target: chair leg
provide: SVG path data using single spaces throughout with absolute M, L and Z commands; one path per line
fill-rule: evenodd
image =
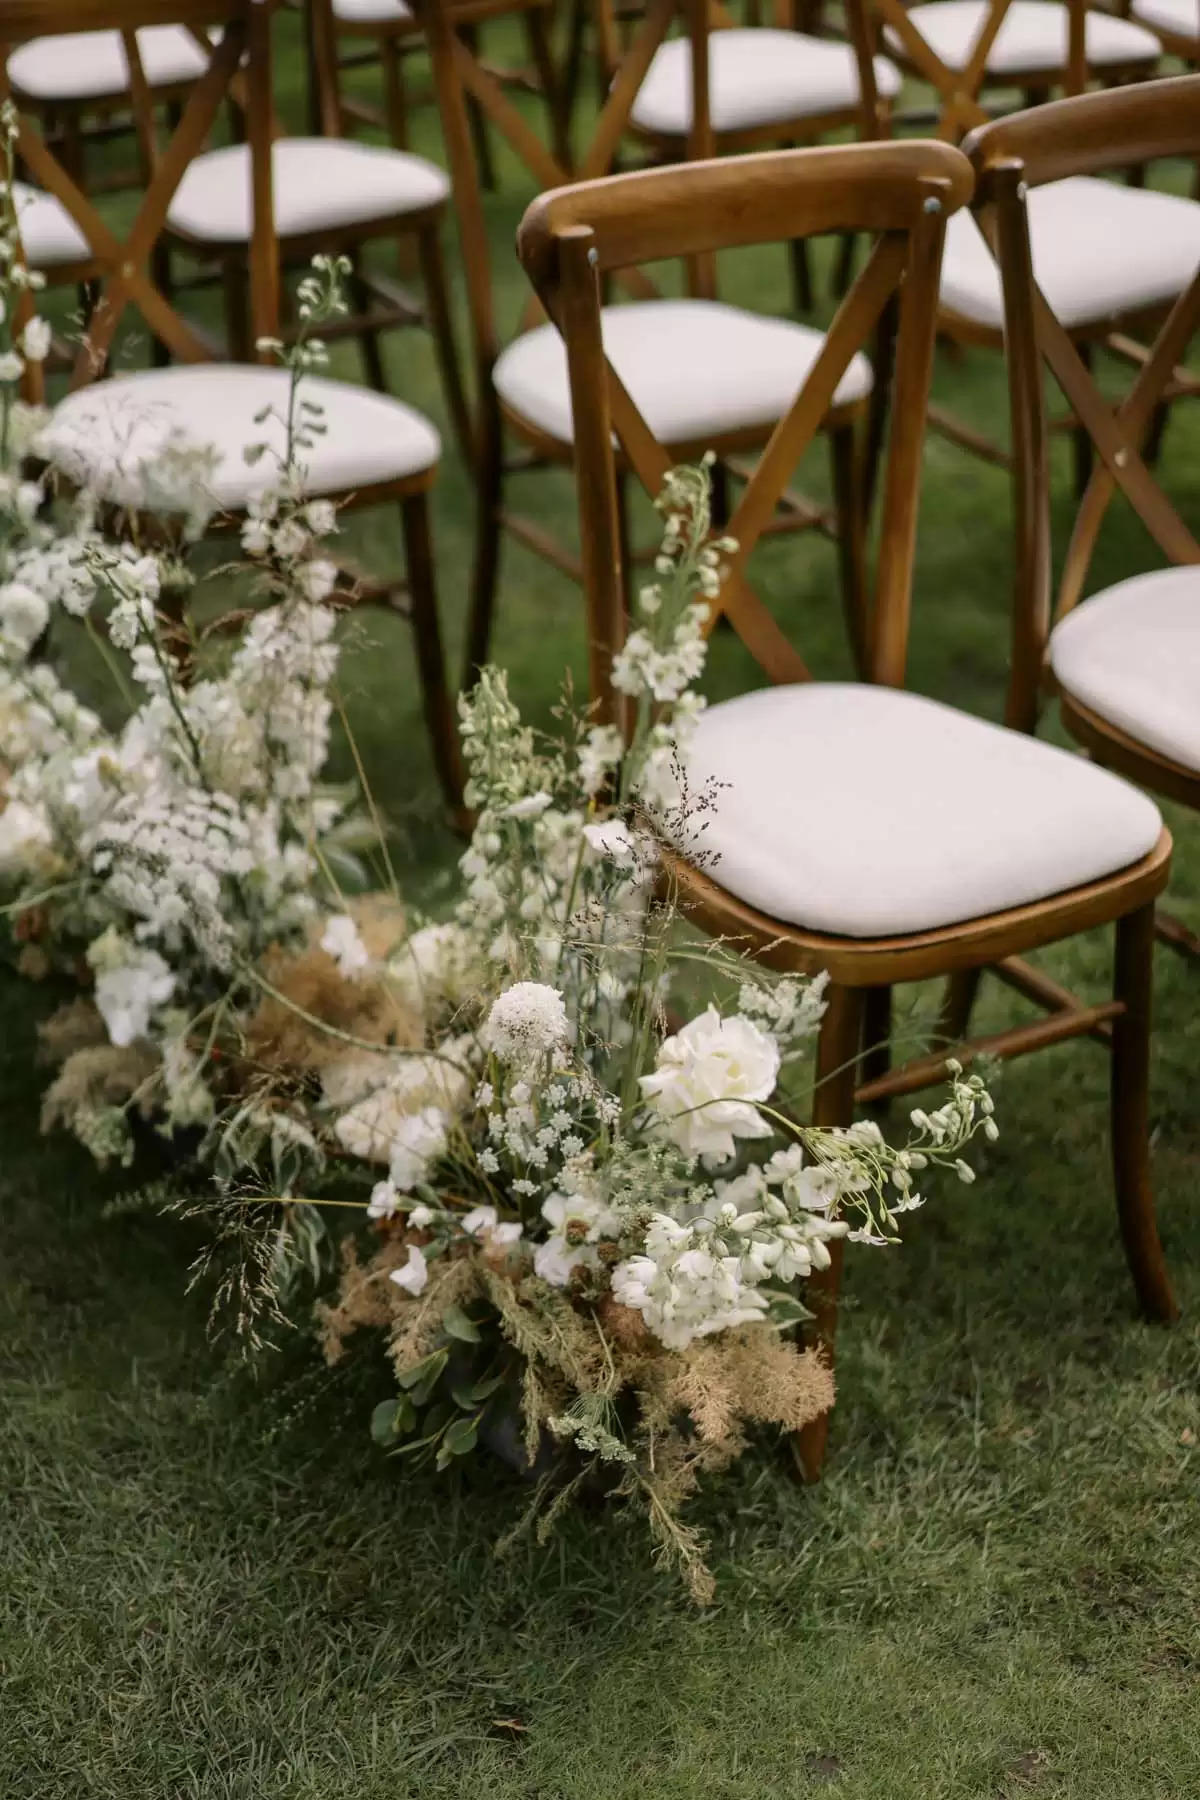
M 380 331 L 365 322 L 369 316 L 372 305 L 372 298 L 361 268 L 361 249 L 355 249 L 351 255 L 350 291 L 355 311 L 364 322 L 357 334 L 368 384 L 377 392 L 385 393 L 389 390 L 383 358 Z
M 1156 911 L 1155 926 L 1157 940 L 1165 944 L 1192 963 L 1200 963 L 1200 935 L 1193 931 L 1179 918 L 1160 906 Z
M 1091 437 L 1084 426 L 1077 424 L 1072 433 L 1074 478 L 1076 498 L 1080 500 L 1086 491 L 1094 467 L 1094 455 Z M 1080 360 L 1090 373 L 1094 363 L 1092 344 L 1084 342 L 1076 345 Z
M 1122 1002 L 1125 1010 L 1113 1020 L 1111 1087 L 1111 1142 L 1118 1214 L 1125 1254 L 1143 1312 L 1153 1320 L 1169 1321 L 1179 1315 L 1158 1234 L 1150 1167 L 1149 1136 L 1149 1076 L 1155 907 L 1152 902 L 1121 918 L 1116 924 L 1114 998 Z
M 463 782 L 460 749 L 453 703 L 447 686 L 445 661 L 438 614 L 427 496 L 420 492 L 401 501 L 401 509 L 412 620 L 425 717 L 437 773 L 449 808 L 456 816 L 461 814 Z
M 859 1065 L 858 1078 L 863 1083 L 882 1077 L 889 1072 L 891 1060 L 892 990 L 890 985 L 865 989 L 863 1006 L 862 1052 Z M 870 1103 L 870 1110 L 881 1114 L 887 1111 L 887 1100 Z
M 498 579 L 501 532 L 501 504 L 503 489 L 503 434 L 495 394 L 483 394 L 476 476 L 477 492 L 476 536 L 470 607 L 462 688 L 467 692 L 474 686 L 478 673 L 488 659 Z
M 496 192 L 497 182 L 486 115 L 474 96 L 467 95 L 468 125 L 472 139 L 482 187 L 489 192 Z M 460 27 L 460 37 L 472 57 L 477 57 L 479 52 L 479 29 L 477 25 Z
M 396 39 L 385 34 L 378 42 L 384 83 L 385 116 L 389 140 L 394 148 L 405 151 L 409 148 L 408 111 L 402 53 Z
M 823 1126 L 848 1125 L 853 1119 L 855 1086 L 862 1031 L 864 996 L 862 990 L 831 986 L 818 1043 L 816 1077 L 813 1100 L 813 1123 Z M 816 1316 L 810 1330 L 810 1341 L 819 1344 L 832 1367 L 843 1259 L 843 1243 L 836 1241 L 830 1244 L 831 1267 L 809 1278 L 806 1301 Z M 825 1414 L 791 1436 L 791 1447 L 798 1473 L 809 1483 L 819 1479 L 826 1451 L 829 1417 Z
M 632 616 L 637 577 L 634 559 L 630 518 L 630 503 L 632 488 L 632 478 L 628 470 L 618 469 L 616 483 L 617 511 L 617 524 L 623 588 L 623 599 L 626 620 Z
M 843 425 L 829 432 L 844 616 L 856 671 L 862 680 L 870 676 L 871 634 L 865 554 L 866 519 L 857 433 L 853 425 Z
M 566 171 L 571 169 L 570 114 L 566 106 L 562 77 L 556 68 L 545 13 L 537 9 L 525 12 L 526 32 L 530 53 L 548 115 L 550 143 L 555 157 Z
M 789 257 L 791 272 L 794 309 L 801 314 L 810 314 L 814 306 L 814 296 L 807 242 L 804 238 L 795 238 L 789 241 Z
M 983 972 L 982 967 L 957 971 L 948 977 L 942 1000 L 937 1030 L 938 1043 L 950 1046 L 964 1042 L 969 1034 L 970 1020 Z
M 464 390 L 461 365 L 449 302 L 446 274 L 439 228 L 435 225 L 417 233 L 417 247 L 428 322 L 447 406 L 460 449 L 469 467 L 474 467 L 476 462 L 475 435 Z

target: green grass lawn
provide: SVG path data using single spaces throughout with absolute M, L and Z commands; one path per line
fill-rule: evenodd
M 1153 1088 L 1154 1165 L 1164 1239 L 1186 1314 L 1169 1332 L 1140 1324 L 1116 1237 L 1107 1154 L 1105 1057 L 1082 1043 L 1007 1068 L 997 1090 L 1002 1132 L 974 1189 L 942 1187 L 895 1253 L 862 1253 L 851 1267 L 828 1477 L 803 1491 L 766 1443 L 700 1499 L 719 1583 L 716 1606 L 699 1615 L 649 1563 L 643 1525 L 580 1512 L 545 1549 L 525 1542 L 501 1562 L 492 1549 L 525 1504 L 520 1484 L 487 1463 L 447 1480 L 378 1457 L 366 1433 L 367 1411 L 388 1383 L 382 1363 L 328 1376 L 304 1342 L 254 1374 L 229 1365 L 206 1341 L 204 1296 L 183 1296 L 194 1241 L 170 1221 L 104 1211 L 131 1177 L 100 1176 L 74 1146 L 39 1137 L 35 1024 L 54 996 L 1 975 L 0 1260 L 0 1796 L 13 1800 L 776 1800 L 829 1792 L 847 1800 L 1184 1800 L 1200 1791 L 1200 1141 L 1198 973 L 1161 954 Z M 928 446 L 914 614 L 912 685 L 993 717 L 1002 705 L 1011 564 L 1006 479 L 936 440 Z M 394 819 L 409 892 L 435 897 L 457 846 L 440 822 L 404 626 L 389 621 L 355 629 L 345 687 L 374 785 Z M 523 704 L 545 717 L 567 664 L 583 673 L 579 599 L 559 576 L 507 546 L 497 651 Z M 845 670 L 832 549 L 793 538 L 763 555 L 762 584 L 820 672 Z M 449 455 L 435 506 L 447 635 L 457 651 L 469 569 L 472 505 L 465 473 Z M 980 353 L 938 368 L 938 395 L 1002 429 L 1005 397 L 999 360 Z M 500 195 L 489 198 L 502 317 L 516 317 L 523 285 L 509 246 L 527 191 L 506 159 Z M 1195 528 L 1200 522 L 1200 416 L 1180 411 L 1167 436 L 1164 479 Z M 788 302 L 782 251 L 730 260 L 724 292 L 781 311 Z M 390 347 L 396 391 L 443 419 L 426 341 L 410 333 Z M 1175 810 L 1175 909 L 1200 924 L 1200 824 Z M 1137 525 L 1119 516 L 1104 539 L 1098 581 L 1156 562 Z M 1047 958 L 1056 974 L 1103 993 L 1109 945 L 1096 935 Z M 355 546 L 382 568 L 395 553 L 390 521 L 354 523 Z M 728 693 L 747 677 L 730 640 L 717 638 L 710 690 Z M 536 497 L 543 518 L 571 528 L 572 492 L 560 479 Z M 1015 1017 L 1015 1002 L 989 992 L 984 1023 Z M 938 794 L 929 794 L 930 854 L 937 854 Z M 1065 457 L 1058 469 L 1061 524 L 1069 515 Z

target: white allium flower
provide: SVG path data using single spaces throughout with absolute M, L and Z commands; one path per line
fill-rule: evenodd
M 732 1159 L 738 1139 L 770 1136 L 771 1128 L 752 1102 L 769 1100 L 777 1080 L 781 1060 L 776 1042 L 751 1021 L 739 1015 L 724 1020 L 713 1005 L 662 1044 L 654 1073 L 641 1078 L 640 1086 L 666 1135 L 688 1156 L 700 1156 L 709 1167 Z
M 514 1068 L 528 1068 L 567 1043 L 570 1029 L 563 998 L 559 991 L 543 983 L 521 982 L 504 991 L 493 1003 L 480 1034 L 482 1045 L 503 1063 Z
M 11 383 L 19 380 L 23 372 L 24 364 L 22 358 L 15 352 L 11 350 L 0 353 L 0 382 Z
M 414 1297 L 420 1295 L 427 1283 L 428 1273 L 425 1256 L 417 1245 L 408 1245 L 407 1264 L 402 1269 L 393 1269 L 388 1278 L 399 1287 Z
M 329 918 L 320 941 L 320 948 L 334 959 L 343 978 L 353 980 L 361 977 L 370 965 L 370 956 L 354 921 L 349 915 L 339 914 Z

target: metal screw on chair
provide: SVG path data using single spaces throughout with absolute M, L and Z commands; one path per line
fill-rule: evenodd
M 923 203 L 923 211 L 927 214 L 938 214 L 942 209 L 942 202 L 937 196 L 927 196 Z

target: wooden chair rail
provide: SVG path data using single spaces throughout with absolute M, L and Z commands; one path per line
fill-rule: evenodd
M 919 1091 L 945 1078 L 950 1057 L 966 1068 L 982 1057 L 1010 1059 L 1080 1036 L 1094 1036 L 1102 1025 L 1108 1024 L 1125 1013 L 1125 1005 L 1117 1000 L 1094 1005 L 1058 1009 L 1044 1019 L 950 1046 L 945 1050 L 910 1060 L 885 1075 L 860 1084 L 855 1089 L 856 1104 L 869 1104 Z
M 702 250 L 735 248 L 826 233 L 910 230 L 931 197 L 940 201 L 948 215 L 966 203 L 974 190 L 958 153 L 933 142 L 900 141 L 808 148 L 798 162 L 794 151 L 779 150 L 676 167 L 640 170 L 593 181 L 581 179 L 562 191 L 543 194 L 531 204 L 518 230 L 518 254 L 536 287 L 553 279 L 553 244 L 573 225 L 585 226 L 592 232 L 598 268 L 602 273 L 627 268 L 654 257 L 684 257 Z
M 1008 165 L 1020 165 L 1022 180 L 1031 187 L 1075 175 L 1096 174 L 1166 157 L 1179 156 L 1194 158 L 1197 152 L 1197 75 L 1183 75 L 1071 96 L 1043 106 L 1029 108 L 981 126 L 964 140 L 963 149 L 975 166 L 981 199 L 987 200 L 994 172 Z

